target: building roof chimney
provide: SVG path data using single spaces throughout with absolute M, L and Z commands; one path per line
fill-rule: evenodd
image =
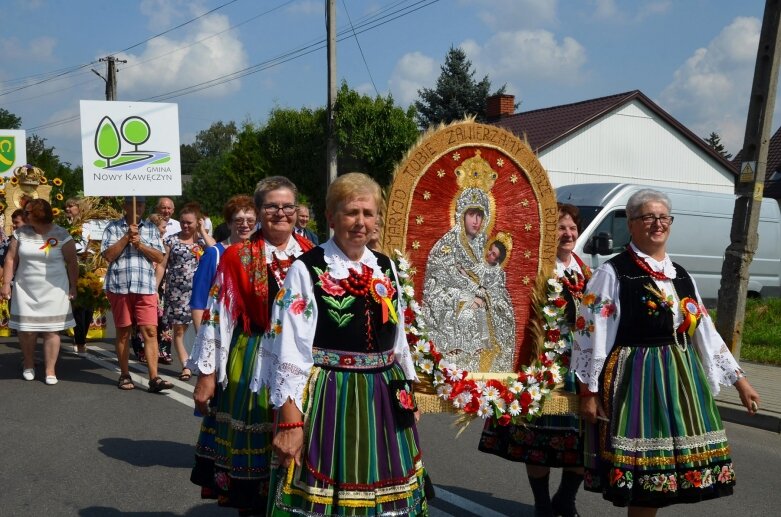
M 515 111 L 514 99 L 514 95 L 504 94 L 496 94 L 498 95 L 489 96 L 486 101 L 486 117 L 488 121 L 498 120 L 499 119 L 508 116 L 513 115 Z

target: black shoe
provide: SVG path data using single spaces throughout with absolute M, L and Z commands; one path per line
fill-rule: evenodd
M 552 499 L 552 515 L 556 516 L 569 517 L 580 517 L 573 500 L 569 505 L 562 501 L 558 497 L 558 493 Z

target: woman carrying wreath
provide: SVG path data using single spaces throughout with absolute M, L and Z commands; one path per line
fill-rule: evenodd
M 242 225 L 250 226 L 247 221 L 258 213 L 261 217 L 261 230 L 248 239 L 228 247 L 221 257 L 207 306 L 187 367 L 199 375 L 193 395 L 197 410 L 204 415 L 196 448 L 195 465 L 191 473 L 191 481 L 202 487 L 202 498 L 216 498 L 221 506 L 238 508 L 242 515 L 265 515 L 269 480 L 273 416 L 268 400 L 268 390 L 249 391 L 261 338 L 270 328 L 270 316 L 272 304 L 295 258 L 313 247 L 311 242 L 292 233 L 295 222 L 297 187 L 283 176 L 271 176 L 260 181 L 254 193 L 255 211 L 245 213 Z
M 273 472 L 268 515 L 328 516 L 335 515 L 370 515 L 379 516 L 422 515 L 427 512 L 423 468 L 415 420 L 411 386 L 417 379 L 405 333 L 396 268 L 388 257 L 366 247 L 376 223 L 381 191 L 376 182 L 362 173 L 348 173 L 337 178 L 328 189 L 326 201 L 328 222 L 333 230 L 333 238 L 303 255 L 293 264 L 273 307 L 272 327 L 259 358 L 255 388 L 268 385 L 272 404 L 279 409 L 274 448 L 280 467 Z
M 598 422 L 598 432 L 591 433 L 588 426 L 585 439 L 585 489 L 599 492 L 616 506 L 629 506 L 629 515 L 655 515 L 658 507 L 731 495 L 735 479 L 728 443 L 714 398 L 722 385 L 734 385 L 750 415 L 756 412 L 759 399 L 707 314 L 693 279 L 684 268 L 670 260 L 665 247 L 673 224 L 670 199 L 660 192 L 646 188 L 631 195 L 626 208 L 631 239 L 628 249 L 596 269 L 583 298 L 576 323 L 576 341 L 571 364 L 580 382 L 581 416 L 590 423 Z
M 478 450 L 498 455 L 507 459 L 525 463 L 529 482 L 534 498 L 535 516 L 578 516 L 574 501 L 583 478 L 583 450 L 581 440 L 581 422 L 577 415 L 545 415 L 528 424 L 499 427 L 490 421 L 485 425 Z M 548 330 L 547 341 L 566 343 L 565 357 L 570 356 L 578 306 L 583 296 L 585 286 L 591 275 L 590 270 L 573 251 L 579 233 L 580 219 L 578 208 L 570 204 L 558 203 L 556 274 L 557 279 L 563 287 L 562 296 L 566 303 L 564 310 L 566 323 L 561 328 Z M 551 498 L 549 488 L 550 467 L 563 469 L 561 482 L 555 495 Z M 577 394 L 577 387 L 574 374 L 569 370 L 564 380 L 564 390 Z

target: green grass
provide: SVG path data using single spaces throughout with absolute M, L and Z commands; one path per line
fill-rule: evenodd
M 781 298 L 769 298 L 760 300 L 751 299 L 747 301 L 743 338 L 740 353 L 740 360 L 781 366 Z M 716 320 L 715 310 L 711 310 L 710 315 Z

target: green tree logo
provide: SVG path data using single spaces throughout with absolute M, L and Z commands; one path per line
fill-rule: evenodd
M 121 132 L 124 139 L 129 143 L 135 146 L 135 151 L 138 151 L 138 146 L 144 144 L 149 138 L 151 134 L 149 123 L 141 117 L 131 116 L 124 120 L 121 127 Z
M 99 124 L 95 136 L 95 147 L 97 154 L 106 160 L 106 167 L 110 167 L 110 161 L 120 155 L 121 149 L 120 135 L 112 119 L 105 115 Z

